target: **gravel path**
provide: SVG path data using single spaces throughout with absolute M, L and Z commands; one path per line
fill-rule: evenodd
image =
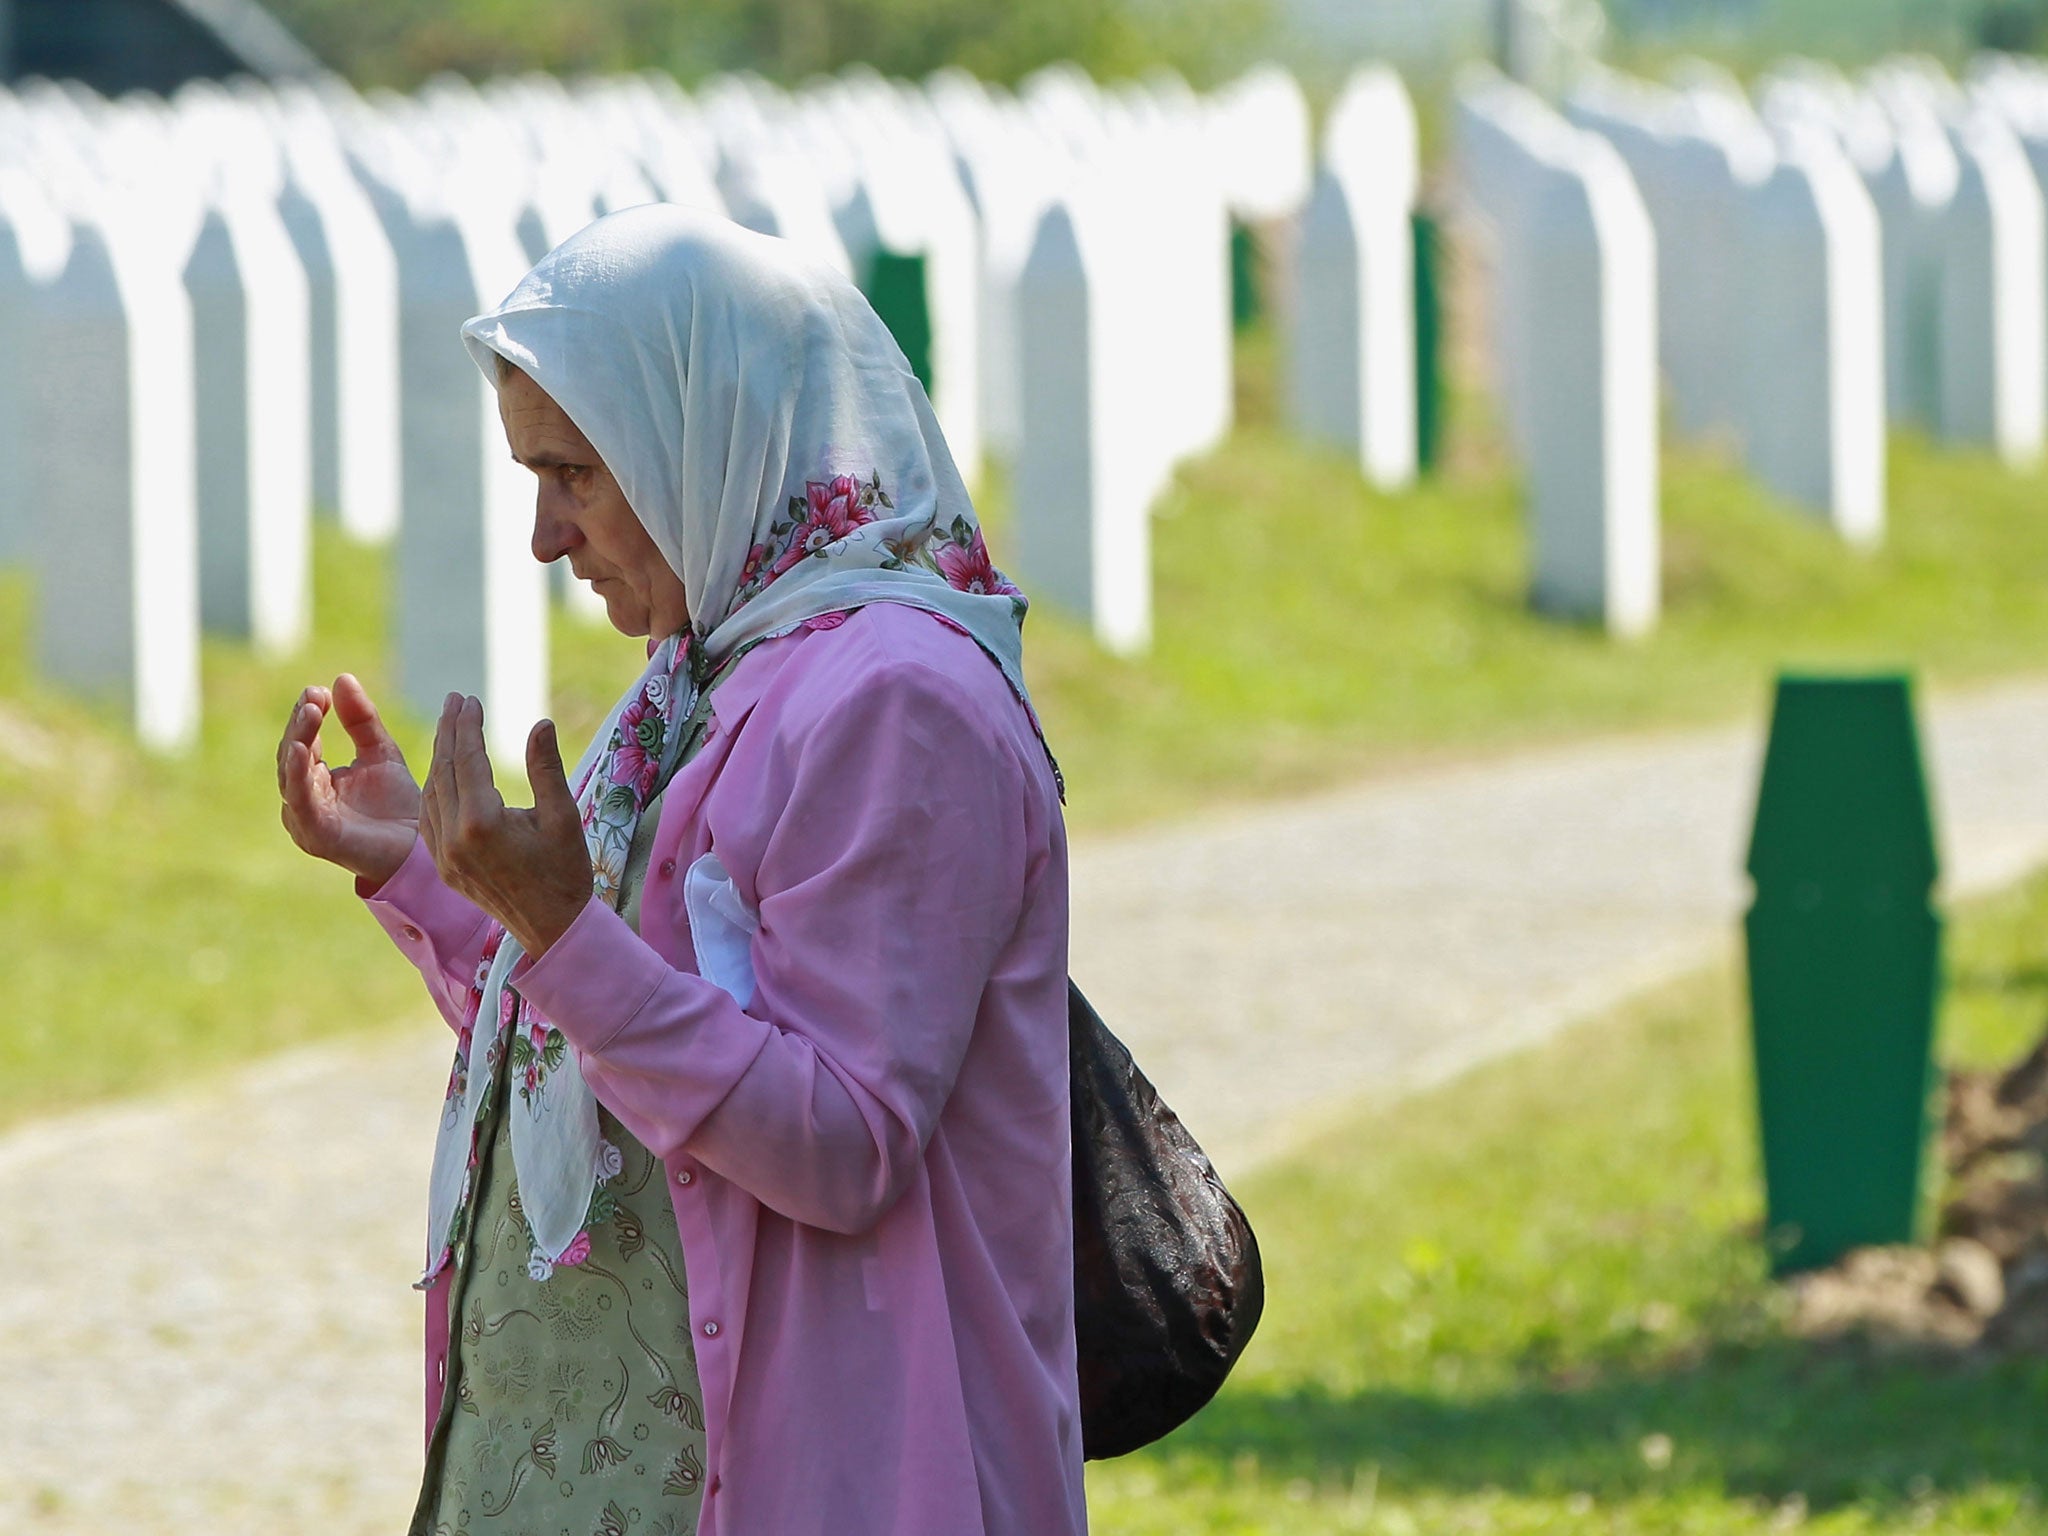
M 424 1024 L 400 1037 L 297 1053 L 188 1093 L 38 1123 L 0 1140 L 0 1207 L 17 1225 L 8 1304 L 0 1314 L 0 1531 L 72 1536 L 395 1535 L 410 1508 L 420 1448 L 418 1302 L 405 1286 L 416 1260 L 430 1132 L 447 1053 L 445 1030 Z M 1725 946 L 1746 894 L 1739 871 L 1761 745 L 1753 731 L 1611 741 L 1371 784 L 1340 794 L 1076 847 L 1073 973 L 1230 1174 L 1366 1099 L 1408 1091 L 1545 1034 Z M 1995 888 L 2048 860 L 2048 682 L 1942 701 L 1927 713 L 1951 894 Z

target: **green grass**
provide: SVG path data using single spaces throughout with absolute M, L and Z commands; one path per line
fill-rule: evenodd
M 1156 646 L 1142 662 L 1105 661 L 1078 626 L 1041 605 L 1028 626 L 1033 683 L 1070 785 L 1070 819 L 1090 826 L 1181 812 L 1218 797 L 1285 793 L 1414 758 L 1495 751 L 1541 739 L 1765 713 L 1779 667 L 1910 667 L 1936 687 L 2048 666 L 2048 475 L 2013 475 L 1987 460 L 1901 439 L 1891 452 L 1891 531 L 1883 551 L 1862 556 L 1761 491 L 1717 456 L 1696 451 L 1669 455 L 1663 495 L 1665 618 L 1652 637 L 1621 645 L 1588 628 L 1538 619 L 1525 608 L 1526 546 L 1513 479 L 1487 465 L 1398 497 L 1373 493 L 1341 459 L 1308 453 L 1272 427 L 1254 426 L 1177 480 L 1155 524 Z
M 1892 452 L 1893 534 L 1883 554 L 1862 557 L 1765 496 L 1712 454 L 1674 455 L 1665 478 L 1667 621 L 1652 638 L 1627 646 L 1528 612 L 1516 487 L 1466 410 L 1457 472 L 1401 497 L 1376 494 L 1340 459 L 1305 451 L 1274 428 L 1272 341 L 1255 334 L 1242 354 L 1239 432 L 1180 476 L 1156 520 L 1157 646 L 1142 662 L 1106 659 L 1072 619 L 1041 603 L 1028 624 L 1032 687 L 1070 784 L 1070 820 L 1085 829 L 1121 826 L 1235 799 L 1297 792 L 1379 768 L 1597 732 L 1762 715 L 1779 665 L 1907 665 L 1936 685 L 2039 669 L 2047 662 L 2048 479 L 1902 440 Z M 30 665 L 33 593 L 19 573 L 0 573 L 0 929 L 9 939 L 0 1036 L 0 1125 L 65 1106 L 159 1085 L 282 1047 L 418 1015 L 418 984 L 353 901 L 347 880 L 296 855 L 279 829 L 271 763 L 285 710 L 301 685 L 352 669 L 389 702 L 384 557 L 323 530 L 316 549 L 316 636 L 299 657 L 268 664 L 227 643 L 206 646 L 204 739 L 188 759 L 141 758 L 112 711 L 41 687 Z M 557 720 L 572 752 L 642 661 L 639 645 L 602 629 L 562 622 L 553 636 Z M 999 484 L 985 497 L 999 555 L 1006 508 Z M 424 763 L 421 722 L 398 720 L 401 737 Z
M 1769 1282 L 1753 1232 L 1761 1214 L 1742 995 L 1735 967 L 1725 965 L 1423 1097 L 1369 1112 L 1297 1156 L 1236 1183 L 1264 1248 L 1270 1300 L 1260 1334 L 1218 1401 L 1160 1447 L 1090 1469 L 1090 1511 L 1102 1536 L 1484 1532 L 1721 1533 L 1760 1531 L 2025 1533 L 2048 1531 L 2048 1361 L 1974 1366 L 1817 1348 L 1787 1337 L 1783 1294 Z M 1953 986 L 1940 1027 L 1945 1060 L 1983 1066 L 2013 1057 L 2048 1025 L 2048 879 L 1967 910 L 1952 932 Z

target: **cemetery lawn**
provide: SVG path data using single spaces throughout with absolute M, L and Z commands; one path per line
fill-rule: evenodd
M 1033 690 L 1069 783 L 1071 820 L 1090 830 L 1190 812 L 1225 801 L 1305 791 L 1380 769 L 1583 735 L 1763 714 L 1779 664 L 1909 665 L 1935 685 L 2048 669 L 2048 474 L 2013 476 L 1988 461 L 1901 441 L 1892 452 L 1893 535 L 1884 553 L 1862 557 L 1769 500 L 1711 454 L 1674 457 L 1665 477 L 1667 620 L 1656 636 L 1630 646 L 1531 615 L 1522 602 L 1522 543 L 1512 481 L 1483 452 L 1407 498 L 1373 494 L 1339 460 L 1305 452 L 1270 426 L 1270 359 L 1252 358 L 1234 438 L 1181 475 L 1156 521 L 1158 647 L 1144 662 L 1105 659 L 1073 621 L 1042 603 L 1030 619 Z M 299 657 L 266 663 L 223 641 L 205 647 L 205 730 L 199 749 L 184 760 L 145 762 L 111 712 L 42 687 L 30 666 L 33 593 L 19 572 L 0 572 L 0 927 L 8 960 L 0 994 L 0 1124 L 162 1084 L 343 1031 L 395 1027 L 425 1011 L 417 979 L 358 907 L 346 879 L 295 854 L 279 827 L 272 762 L 285 711 L 302 685 L 354 669 L 388 705 L 393 693 L 385 636 L 387 557 L 322 528 L 316 544 L 316 634 Z M 643 647 L 600 626 L 554 625 L 555 709 L 572 752 L 644 659 Z M 431 735 L 417 719 L 393 721 L 419 768 Z M 985 496 L 999 559 L 1005 547 L 1001 489 Z M 330 727 L 328 754 L 349 755 Z
M 1270 1294 L 1264 1322 L 1238 1371 L 1212 1406 L 1159 1447 L 1089 1469 L 1091 1521 L 1101 1536 L 1433 1536 L 1453 1532 L 1700 1536 L 1794 1529 L 1830 1533 L 2048 1533 L 2048 1359 L 1984 1365 L 1812 1345 L 1787 1336 L 1783 1293 L 1769 1283 L 1751 1231 L 1760 1214 L 1742 982 L 1732 961 L 1424 1096 L 1356 1116 L 1285 1160 L 1232 1183 L 1261 1236 Z M 1940 1050 L 1952 1065 L 1990 1066 L 2015 1058 L 2048 1024 L 2048 876 L 1966 910 L 1953 929 Z
M 1663 502 L 1665 611 L 1656 633 L 1622 645 L 1587 627 L 1541 620 L 1526 609 L 1524 544 L 1514 480 L 1486 462 L 1402 496 L 1376 494 L 1340 459 L 1307 452 L 1273 427 L 1255 424 L 1178 477 L 1155 521 L 1155 650 L 1143 661 L 1105 660 L 1078 625 L 1041 603 L 1029 619 L 1028 668 L 1069 786 L 1069 821 L 1091 827 L 1183 814 L 1220 799 L 1290 794 L 1389 766 L 1502 752 L 1543 740 L 1765 715 L 1780 667 L 1912 669 L 1923 685 L 1950 686 L 2048 667 L 2048 471 L 2014 475 L 1988 459 L 1898 438 L 1890 452 L 1891 527 L 1883 550 L 1861 555 L 1765 492 L 1713 452 L 1667 452 Z

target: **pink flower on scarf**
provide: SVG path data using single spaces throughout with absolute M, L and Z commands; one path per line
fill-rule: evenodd
M 739 587 L 743 592 L 753 585 L 770 566 L 773 554 L 771 546 L 765 543 L 758 543 L 749 550 L 740 578 Z
M 658 753 L 663 731 L 659 711 L 643 694 L 622 712 L 618 726 L 621 742 L 609 771 L 613 783 L 633 785 L 642 804 L 651 795 L 658 772 Z M 651 727 L 643 728 L 643 722 L 651 722 Z
M 951 586 L 964 592 L 985 595 L 1016 595 L 1019 590 L 993 566 L 980 530 L 976 529 L 966 547 L 950 542 L 939 545 L 935 555 L 940 572 Z
M 591 1249 L 591 1241 L 587 1230 L 579 1232 L 569 1245 L 554 1262 L 558 1266 L 574 1267 L 582 1264 L 588 1259 Z
M 801 520 L 790 530 L 788 547 L 774 565 L 772 575 L 781 575 L 810 556 L 824 550 L 874 519 L 872 507 L 863 503 L 863 484 L 855 477 L 840 475 L 828 481 L 807 482 Z
M 817 481 L 807 483 L 806 492 L 809 509 L 808 524 L 829 530 L 833 539 L 844 537 L 860 526 L 872 520 L 872 513 L 861 504 L 861 484 L 855 477 L 841 475 L 827 482 Z

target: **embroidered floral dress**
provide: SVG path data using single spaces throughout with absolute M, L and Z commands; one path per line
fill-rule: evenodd
M 505 1105 L 516 1074 L 504 1073 L 494 1092 L 466 1232 L 456 1246 L 447 1388 L 411 1530 L 412 1536 L 502 1532 L 509 1536 L 694 1536 L 707 1451 L 682 1252 L 662 1166 L 607 1110 L 599 1109 L 602 1135 L 620 1154 L 619 1172 L 604 1183 L 577 1253 L 550 1267 L 533 1260 L 512 1162 Z M 640 890 L 658 816 L 658 794 L 642 814 L 623 873 L 623 915 L 638 929 Z

